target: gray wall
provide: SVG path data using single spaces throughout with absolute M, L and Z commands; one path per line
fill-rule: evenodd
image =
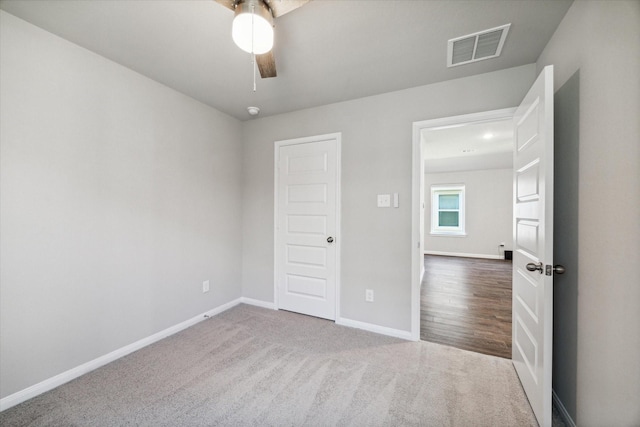
M 409 332 L 411 324 L 411 218 L 412 124 L 417 121 L 517 106 L 535 78 L 535 66 L 529 65 L 521 67 L 305 110 L 249 121 L 243 127 L 244 150 L 243 217 L 243 296 L 273 302 L 273 223 L 274 141 L 342 131 L 342 226 L 341 317 Z M 398 209 L 376 209 L 376 194 L 387 194 L 399 192 L 400 204 Z M 364 297 L 366 288 L 375 290 L 375 303 L 365 303 Z
M 576 72 L 555 94 L 554 119 L 554 263 L 569 267 L 564 274 L 554 276 L 553 380 L 553 389 L 574 421 L 576 412 L 577 338 L 578 275 L 579 269 L 578 247 L 579 237 L 579 99 L 579 72 Z
M 439 252 L 449 254 L 474 255 L 489 257 L 502 257 L 505 253 L 497 246 L 504 241 L 506 249 L 512 249 L 513 231 L 513 169 L 493 169 L 473 171 L 425 174 L 425 252 Z M 431 224 L 431 188 L 432 184 L 465 184 L 465 230 L 467 235 L 463 237 L 435 236 L 430 234 Z
M 1 249 L 0 266 L 0 397 L 4 397 L 240 297 L 241 229 L 241 123 L 140 75 L 0 11 L 0 86 L 2 93 L 0 108 L 0 217 Z M 211 292 L 202 294 L 202 280 L 211 280 Z
M 577 332 L 576 421 L 580 426 L 636 426 L 640 425 L 640 309 L 640 222 L 638 216 L 640 207 L 640 93 L 640 1 L 575 1 L 537 62 L 538 69 L 554 63 L 556 88 L 560 88 L 579 70 L 579 168 L 578 247 L 579 265 L 566 265 L 570 269 L 578 269 Z

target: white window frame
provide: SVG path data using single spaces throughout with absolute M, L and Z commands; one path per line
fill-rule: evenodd
M 443 185 L 431 185 L 431 229 L 430 234 L 438 236 L 466 236 L 465 227 L 465 184 L 447 184 Z M 459 223 L 457 227 L 439 225 L 439 213 L 441 209 L 439 207 L 439 195 L 444 195 L 446 194 L 455 194 L 459 195 L 459 206 L 458 210 L 459 216 Z

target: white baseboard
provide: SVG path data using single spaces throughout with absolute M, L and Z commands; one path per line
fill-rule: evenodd
M 59 374 L 1 399 L 0 400 L 0 412 L 5 410 L 57 387 L 131 353 L 194 325 L 207 318 L 214 316 L 235 306 L 243 302 L 241 297 L 173 326 L 102 356 Z
M 493 259 L 504 259 L 504 257 L 502 256 L 490 254 L 481 254 L 459 253 L 450 252 L 434 251 L 424 251 L 424 255 L 437 255 L 444 256 L 463 257 L 470 258 Z
M 361 329 L 376 333 L 413 341 L 417 341 L 412 336 L 411 332 L 394 329 L 368 323 L 338 317 L 335 322 L 335 323 L 339 325 Z M 245 297 L 241 297 L 239 302 L 260 307 L 276 310 L 275 304 L 272 302 L 267 302 L 260 300 L 253 299 Z
M 349 327 L 365 330 L 371 332 L 403 339 L 411 341 L 416 341 L 412 335 L 410 331 L 399 330 L 364 322 L 362 322 L 345 318 L 338 318 L 335 322 L 336 324 Z
M 274 310 L 276 309 L 275 304 L 272 302 L 268 302 L 260 300 L 245 297 L 241 297 L 239 302 L 247 304 L 260 307 Z
M 559 398 L 554 390 L 552 390 L 552 396 L 553 402 L 557 409 L 560 416 L 565 424 L 569 427 L 577 427 L 574 421 Z

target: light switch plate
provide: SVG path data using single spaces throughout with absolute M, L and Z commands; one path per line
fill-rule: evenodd
M 370 289 L 366 289 L 365 294 L 365 301 L 368 302 L 374 302 L 374 291 Z
M 377 206 L 382 208 L 391 206 L 391 198 L 389 194 L 382 194 L 377 196 Z

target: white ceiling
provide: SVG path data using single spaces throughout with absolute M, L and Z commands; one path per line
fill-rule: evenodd
M 425 173 L 434 173 L 494 169 L 509 169 L 513 167 L 513 124 L 511 120 L 501 120 L 501 121 L 477 123 L 453 126 L 435 130 L 424 129 L 421 135 L 424 147 Z
M 278 78 L 258 80 L 257 92 L 252 91 L 252 68 L 250 56 L 236 47 L 231 39 L 231 24 L 233 12 L 210 0 L 0 0 L 0 8 L 21 18 L 242 120 L 249 118 L 246 108 L 252 104 L 261 108 L 261 116 L 277 114 L 531 63 L 535 62 L 571 4 L 570 0 L 316 0 L 276 20 L 276 41 L 275 54 Z M 508 23 L 512 24 L 501 57 L 451 68 L 446 67 L 446 40 Z

